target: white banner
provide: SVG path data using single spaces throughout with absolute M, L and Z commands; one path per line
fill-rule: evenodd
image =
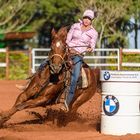
M 125 81 L 130 82 L 128 81 L 135 82 L 140 82 L 140 71 L 112 71 L 108 70 L 110 71 L 106 70 L 102 70 L 100 73 L 100 80 L 103 81 Z

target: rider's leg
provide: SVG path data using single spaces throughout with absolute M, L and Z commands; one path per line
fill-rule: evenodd
M 42 71 L 46 66 L 47 64 L 48 66 L 49 60 L 47 59 L 45 59 L 40 65 L 37 71 Z
M 65 104 L 68 110 L 68 107 L 70 104 L 74 96 L 75 91 L 76 89 L 77 83 L 80 73 L 81 66 L 83 61 L 83 58 L 80 56 L 73 56 L 72 61 L 73 59 L 74 65 L 72 72 L 71 80 L 69 93 L 67 97 L 66 98 Z

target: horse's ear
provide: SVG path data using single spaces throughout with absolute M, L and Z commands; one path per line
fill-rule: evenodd
M 65 41 L 67 36 L 67 27 L 63 27 L 58 31 L 58 35 Z
M 51 32 L 52 37 L 56 36 L 56 32 L 54 28 L 53 28 Z

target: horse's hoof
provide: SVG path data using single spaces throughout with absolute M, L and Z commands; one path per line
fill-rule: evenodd
M 22 91 L 26 89 L 26 86 L 16 84 L 16 86 L 15 84 L 16 88 Z
M 60 108 L 60 110 L 61 110 L 65 112 L 69 112 L 69 108 L 68 108 L 64 105 L 63 104 Z

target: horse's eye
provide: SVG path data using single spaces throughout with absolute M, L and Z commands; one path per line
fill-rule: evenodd
M 66 51 L 66 48 L 62 49 L 65 51 Z

